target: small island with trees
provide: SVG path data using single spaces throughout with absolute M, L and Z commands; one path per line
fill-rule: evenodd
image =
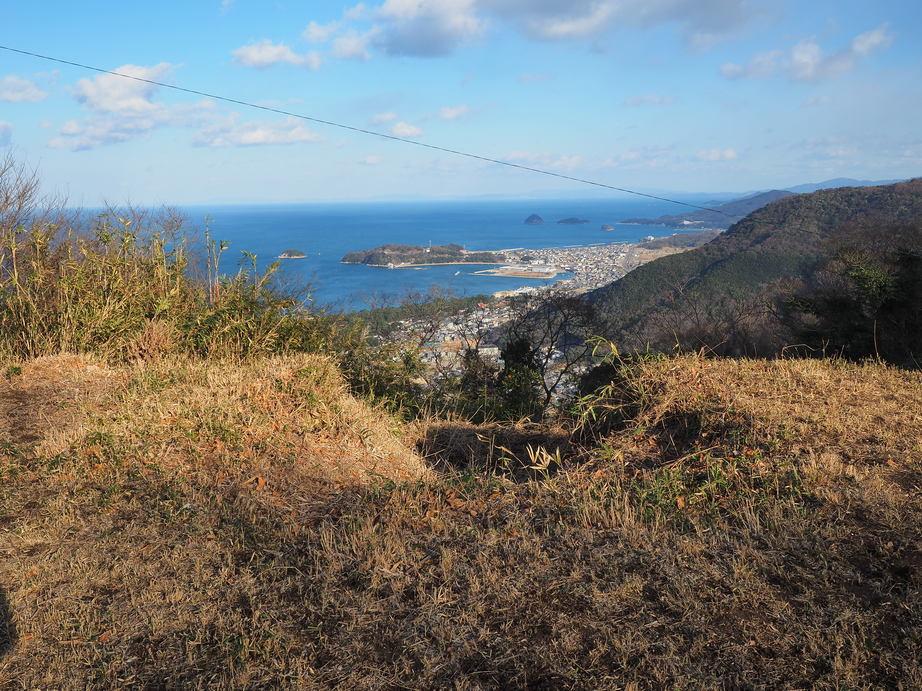
M 453 264 L 498 264 L 505 263 L 505 257 L 499 253 L 487 251 L 469 251 L 460 245 L 454 244 L 422 246 L 395 244 L 387 244 L 372 249 L 349 252 L 341 259 L 342 263 L 394 268 L 414 266 Z
M 305 253 L 299 250 L 295 249 L 287 249 L 278 255 L 277 259 L 302 259 L 306 257 Z

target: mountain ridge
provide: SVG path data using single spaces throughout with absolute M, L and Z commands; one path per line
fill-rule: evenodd
M 809 277 L 821 261 L 832 256 L 836 242 L 846 237 L 852 227 L 892 228 L 912 223 L 922 235 L 922 178 L 907 182 L 887 186 L 828 189 L 809 194 L 786 196 L 756 210 L 702 247 L 679 254 L 661 258 L 637 268 L 621 279 L 587 294 L 587 299 L 606 316 L 606 335 L 641 349 L 652 341 L 663 347 L 676 334 L 655 333 L 663 328 L 662 322 L 696 310 L 715 310 L 714 304 L 754 300 L 760 293 L 771 292 L 778 281 L 804 280 Z

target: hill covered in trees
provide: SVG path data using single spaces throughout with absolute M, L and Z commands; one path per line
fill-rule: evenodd
M 342 263 L 363 264 L 374 266 L 442 264 L 463 263 L 500 263 L 504 260 L 501 254 L 485 251 L 468 251 L 458 244 L 434 245 L 428 247 L 397 244 L 387 244 L 375 248 L 350 252 L 343 256 Z
M 784 322 L 779 301 L 817 284 L 835 259 L 850 251 L 864 255 L 869 272 L 897 259 L 893 254 L 903 250 L 918 251 L 922 244 L 922 179 L 880 187 L 832 189 L 780 199 L 757 210 L 702 247 L 643 265 L 620 280 L 588 294 L 588 299 L 606 319 L 605 334 L 630 347 L 642 348 L 649 344 L 659 348 L 706 346 L 728 354 L 766 350 L 789 344 L 778 340 Z

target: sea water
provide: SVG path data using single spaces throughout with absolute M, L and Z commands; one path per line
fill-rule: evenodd
M 222 257 L 222 271 L 233 272 L 244 251 L 256 254 L 258 267 L 265 268 L 287 249 L 303 251 L 305 258 L 281 261 L 278 277 L 285 285 L 296 288 L 308 287 L 313 304 L 339 310 L 364 309 L 371 305 L 394 304 L 410 293 L 425 293 L 435 288 L 461 297 L 547 284 L 565 276 L 559 274 L 554 280 L 475 275 L 484 266 L 438 266 L 390 269 L 340 263 L 346 252 L 392 243 L 424 246 L 453 243 L 475 250 L 557 247 L 617 242 L 635 242 L 648 235 L 661 236 L 677 232 L 670 228 L 619 223 L 622 219 L 680 213 L 683 207 L 658 201 L 625 199 L 549 200 L 403 202 L 192 207 L 184 210 L 198 229 L 207 224 L 214 239 L 227 241 L 229 248 Z M 587 219 L 589 223 L 577 225 L 557 224 L 558 220 L 572 217 Z M 543 225 L 526 225 L 523 220 L 533 213 L 545 219 Z M 602 224 L 614 225 L 614 231 L 601 231 Z

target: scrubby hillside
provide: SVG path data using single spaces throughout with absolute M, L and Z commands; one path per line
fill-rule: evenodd
M 922 179 L 888 186 L 826 190 L 807 195 L 790 196 L 762 207 L 701 248 L 656 260 L 638 268 L 620 280 L 589 294 L 588 299 L 608 318 L 607 335 L 633 348 L 643 349 L 648 343 L 666 348 L 679 344 L 690 347 L 713 346 L 733 339 L 742 322 L 752 319 L 781 292 L 811 279 L 818 269 L 849 241 L 895 247 L 900 241 L 922 248 Z M 770 335 L 778 326 L 759 324 L 759 328 Z M 745 343 L 730 345 L 730 350 L 753 345 Z
M 278 357 L 237 363 L 169 358 L 117 366 L 73 355 L 27 361 L 8 371 L 0 387 L 1 450 L 0 500 L 0 686 L 76 688 L 121 686 L 569 688 L 713 686 L 922 686 L 922 581 L 922 375 L 881 366 L 809 361 L 707 360 L 690 357 L 614 363 L 609 387 L 582 403 L 582 425 L 555 430 L 485 427 L 462 472 L 452 470 L 458 451 L 441 444 L 453 422 L 438 422 L 439 431 L 402 425 L 350 397 L 330 361 L 313 356 Z M 419 437 L 433 471 L 406 444 Z M 506 444 L 517 433 L 532 446 Z

